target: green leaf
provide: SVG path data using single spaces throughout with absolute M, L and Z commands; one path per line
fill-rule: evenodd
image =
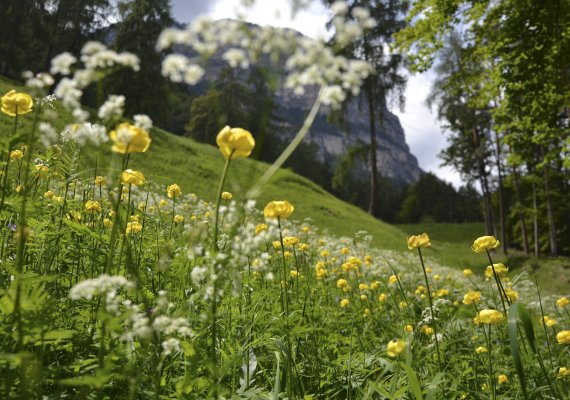
M 399 363 L 400 367 L 404 370 L 408 378 L 408 388 L 410 389 L 416 400 L 423 400 L 422 390 L 416 373 L 410 366 L 405 363 Z
M 523 365 L 520 353 L 517 336 L 518 332 L 518 321 L 520 317 L 523 330 L 524 330 L 530 346 L 533 352 L 536 353 L 535 340 L 533 328 L 528 312 L 523 304 L 516 302 L 511 305 L 508 311 L 508 331 L 511 354 L 525 399 L 529 398 L 526 391 L 526 383 Z

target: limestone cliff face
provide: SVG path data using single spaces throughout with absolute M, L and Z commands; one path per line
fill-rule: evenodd
M 367 109 L 367 104 L 359 99 L 354 99 L 348 106 L 344 115 L 346 127 L 327 122 L 330 111 L 327 107 L 322 107 L 305 140 L 316 144 L 318 149 L 318 155 L 321 161 L 326 161 L 333 165 L 340 160 L 347 151 L 352 147 L 363 143 L 368 144 L 370 140 L 369 125 L 369 115 Z M 405 134 L 398 118 L 385 107 L 376 123 L 376 132 L 378 172 L 382 175 L 388 177 L 405 184 L 417 181 L 422 173 L 415 156 L 411 153 L 406 141 Z M 307 114 L 316 95 L 316 90 L 307 90 L 303 96 L 296 96 L 291 91 L 279 90 L 276 95 L 279 108 L 277 113 L 286 121 L 288 135 L 292 135 L 301 125 L 303 117 Z M 371 168 L 368 164 L 363 168 Z
M 305 140 L 317 144 L 319 161 L 325 161 L 333 167 L 346 153 L 353 146 L 370 142 L 369 125 L 369 119 L 366 102 L 357 98 L 350 103 L 344 116 L 345 127 L 328 122 L 331 109 L 322 106 Z M 404 131 L 397 117 L 384 107 L 376 123 L 377 158 L 379 174 L 404 184 L 416 182 L 422 173 L 415 156 L 411 154 L 407 144 Z M 307 88 L 304 95 L 298 96 L 291 91 L 283 89 L 278 90 L 275 94 L 277 109 L 276 114 L 280 119 L 280 136 L 291 139 L 302 125 L 305 118 L 312 106 L 317 93 L 317 88 Z M 224 51 L 220 51 L 209 60 L 208 77 L 207 81 L 200 84 L 197 91 L 205 91 L 227 65 L 220 55 Z M 269 68 L 278 82 L 282 73 L 279 66 L 272 65 L 266 60 L 259 63 Z M 237 69 L 236 74 L 242 82 L 246 82 L 249 75 L 249 70 Z M 177 47 L 176 51 L 191 57 L 196 56 L 191 50 Z M 371 168 L 367 163 L 361 163 L 359 172 L 363 172 L 362 168 Z

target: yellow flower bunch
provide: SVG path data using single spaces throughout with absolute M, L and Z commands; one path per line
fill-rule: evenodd
M 99 212 L 101 211 L 101 206 L 99 202 L 98 201 L 88 200 L 85 204 L 85 210 L 90 213 Z
M 496 263 L 492 265 L 494 266 L 487 266 L 485 272 L 485 276 L 488 280 L 489 279 L 493 277 L 493 267 L 497 276 L 505 276 L 508 272 L 508 267 L 501 263 Z
M 270 201 L 264 209 L 264 217 L 267 219 L 272 219 L 279 218 L 286 219 L 292 214 L 294 210 L 294 206 L 287 201 Z
M 107 181 L 106 177 L 102 176 L 96 176 L 95 181 L 94 180 L 95 185 L 100 186 L 106 185 Z
M 132 234 L 139 233 L 142 229 L 142 225 L 138 222 L 134 221 L 136 222 L 131 222 L 127 223 L 126 230 L 126 234 Z
M 420 235 L 413 235 L 409 237 L 407 242 L 408 246 L 408 249 L 412 250 L 416 248 L 425 248 L 430 246 L 431 245 L 430 240 L 427 234 L 428 233 L 423 233 Z
M 256 226 L 255 233 L 257 235 L 264 231 L 266 231 L 268 230 L 268 226 L 265 224 L 261 223 Z
M 31 112 L 33 107 L 33 100 L 31 96 L 27 94 L 23 93 L 16 92 L 15 90 L 11 90 L 3 96 L 2 96 L 0 100 L 1 108 L 0 108 L 2 112 L 10 116 L 14 117 L 17 115 L 22 115 Z
M 557 341 L 561 344 L 570 344 L 570 330 L 561 330 L 556 336 Z
M 472 250 L 477 253 L 480 253 L 486 250 L 491 250 L 497 248 L 500 244 L 499 240 L 498 240 L 493 236 L 484 236 L 477 238 L 474 242 L 472 246 Z
M 139 127 L 126 122 L 125 122 L 118 125 L 116 129 L 110 132 L 109 136 L 114 143 L 111 149 L 115 152 L 124 154 L 127 153 L 146 152 L 150 146 L 151 140 L 147 131 Z
M 20 150 L 12 150 L 10 154 L 10 159 L 15 160 L 17 160 L 23 158 L 24 153 Z
M 481 298 L 481 293 L 478 291 L 474 291 L 470 290 L 464 295 L 463 302 L 465 305 L 475 304 L 479 302 Z
M 222 193 L 221 196 L 222 199 L 227 201 L 232 199 L 233 196 L 232 193 L 226 191 Z
M 477 319 L 479 323 L 490 324 L 497 324 L 503 321 L 504 319 L 504 315 L 500 311 L 491 309 L 484 309 L 479 312 L 476 318 Z
M 168 198 L 172 198 L 173 199 L 180 196 L 181 194 L 181 189 L 179 185 L 175 183 L 170 185 L 167 188 L 167 194 Z
M 229 126 L 225 126 L 217 135 L 216 142 L 222 154 L 225 159 L 234 159 L 238 157 L 248 157 L 251 153 L 255 145 L 255 140 L 250 132 L 241 128 L 230 128 Z
M 562 297 L 556 300 L 556 305 L 560 308 L 562 308 L 569 304 L 570 304 L 570 300 L 569 299 L 565 297 Z
M 145 181 L 145 177 L 144 176 L 141 172 L 130 169 L 127 169 L 121 173 L 121 177 L 120 177 L 122 185 L 133 185 L 138 186 L 143 185 Z
M 394 358 L 403 353 L 406 351 L 406 342 L 401 339 L 394 339 L 387 343 L 386 352 L 388 356 Z

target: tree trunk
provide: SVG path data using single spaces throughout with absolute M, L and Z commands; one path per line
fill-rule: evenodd
M 495 132 L 496 152 L 496 161 L 498 173 L 499 205 L 499 216 L 501 237 L 503 252 L 506 255 L 508 252 L 508 241 L 506 229 L 506 219 L 505 215 L 506 211 L 506 203 L 504 190 L 503 185 L 503 169 L 501 159 L 501 152 L 499 136 L 497 132 Z
M 534 249 L 534 253 L 535 257 L 539 257 L 539 238 L 538 215 L 538 207 L 537 200 L 536 185 L 533 181 L 532 187 L 533 197 L 533 233 Z
M 520 184 L 520 179 L 518 171 L 516 167 L 513 169 L 513 173 L 515 181 L 515 190 L 517 198 L 518 203 L 521 208 L 518 213 L 521 224 L 522 237 L 523 245 L 523 249 L 526 255 L 529 255 L 529 251 L 528 234 L 526 224 L 526 220 L 523 207 L 524 207 L 522 199 Z
M 370 192 L 368 212 L 370 215 L 374 215 L 376 208 L 376 194 L 378 177 L 377 176 L 378 173 L 377 168 L 377 157 L 376 150 L 377 146 L 376 137 L 376 126 L 374 104 L 374 99 L 371 87 L 367 87 L 367 98 L 369 114 L 370 151 L 370 166 L 371 170 L 370 179 Z
M 489 189 L 488 184 L 487 177 L 483 163 L 480 167 L 480 178 L 481 182 L 480 182 L 482 189 L 483 193 L 484 207 L 485 218 L 486 232 L 487 235 L 494 235 L 493 220 L 492 211 L 491 198 Z
M 549 174 L 549 167 L 547 162 L 543 169 L 543 175 L 545 194 L 547 210 L 547 217 L 549 229 L 550 256 L 558 256 L 557 244 L 556 223 L 554 218 L 554 214 L 552 205 L 552 201 L 550 193 Z M 541 154 L 544 159 L 544 149 L 541 145 Z

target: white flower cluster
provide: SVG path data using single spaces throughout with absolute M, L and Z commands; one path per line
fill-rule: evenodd
M 299 95 L 304 93 L 306 87 L 318 85 L 324 87 L 321 100 L 325 104 L 337 107 L 345 99 L 347 91 L 356 95 L 365 78 L 373 71 L 369 64 L 361 60 L 351 60 L 335 54 L 333 50 L 342 48 L 361 38 L 365 30 L 373 27 L 375 23 L 365 8 L 355 7 L 349 16 L 348 8 L 344 2 L 336 2 L 332 9 L 335 13 L 333 24 L 336 30 L 332 45 L 327 45 L 324 40 L 314 40 L 300 35 L 293 31 L 265 26 L 261 27 L 244 26 L 242 22 L 233 20 L 213 21 L 203 17 L 183 29 L 170 28 L 163 31 L 158 40 L 157 49 L 162 50 L 175 46 L 189 46 L 206 60 L 219 50 L 223 50 L 222 58 L 233 68 L 245 68 L 265 55 L 275 63 L 285 56 L 284 66 L 286 75 L 284 86 Z M 196 61 L 179 54 L 173 54 L 164 60 L 162 69 L 163 75 L 176 82 L 196 83 L 199 74 L 191 72 L 196 70 L 203 71 Z M 194 79 L 186 78 L 190 73 Z
M 110 95 L 107 99 L 100 107 L 98 111 L 98 117 L 104 121 L 110 121 L 121 118 L 123 114 L 124 110 L 125 102 L 125 97 L 122 95 Z
M 135 71 L 140 70 L 140 61 L 137 56 L 131 53 L 118 53 L 109 49 L 101 43 L 97 42 L 88 42 L 82 47 L 80 60 L 83 64 L 83 68 L 76 68 L 72 75 L 72 68 L 78 61 L 76 57 L 68 53 L 63 53 L 57 56 L 52 59 L 51 74 L 59 74 L 63 76 L 53 92 L 62 102 L 65 107 L 73 111 L 72 114 L 77 122 L 85 122 L 89 115 L 81 107 L 80 101 L 83 94 L 83 89 L 95 81 L 110 68 L 120 66 L 133 69 Z M 109 114 L 118 115 L 118 112 L 114 113 L 106 107 L 103 111 L 99 110 L 99 113 L 108 116 Z M 120 111 L 119 117 L 122 116 L 122 107 Z
M 143 114 L 138 114 L 133 116 L 134 122 L 135 122 L 135 126 L 137 126 L 146 131 L 150 131 L 153 127 L 153 123 L 152 119 L 148 116 Z
M 97 295 L 105 296 L 106 311 L 113 314 L 118 314 L 120 302 L 117 297 L 118 291 L 123 288 L 126 289 L 133 288 L 135 285 L 122 276 L 112 276 L 104 274 L 97 278 L 85 280 L 78 283 L 70 290 L 69 297 L 73 300 L 77 300 L 82 299 L 91 300 Z
M 61 140 L 65 142 L 70 141 L 74 141 L 81 147 L 85 146 L 88 142 L 98 147 L 102 143 L 108 142 L 108 138 L 105 127 L 101 125 L 87 123 L 77 124 L 68 126 L 61 132 Z

